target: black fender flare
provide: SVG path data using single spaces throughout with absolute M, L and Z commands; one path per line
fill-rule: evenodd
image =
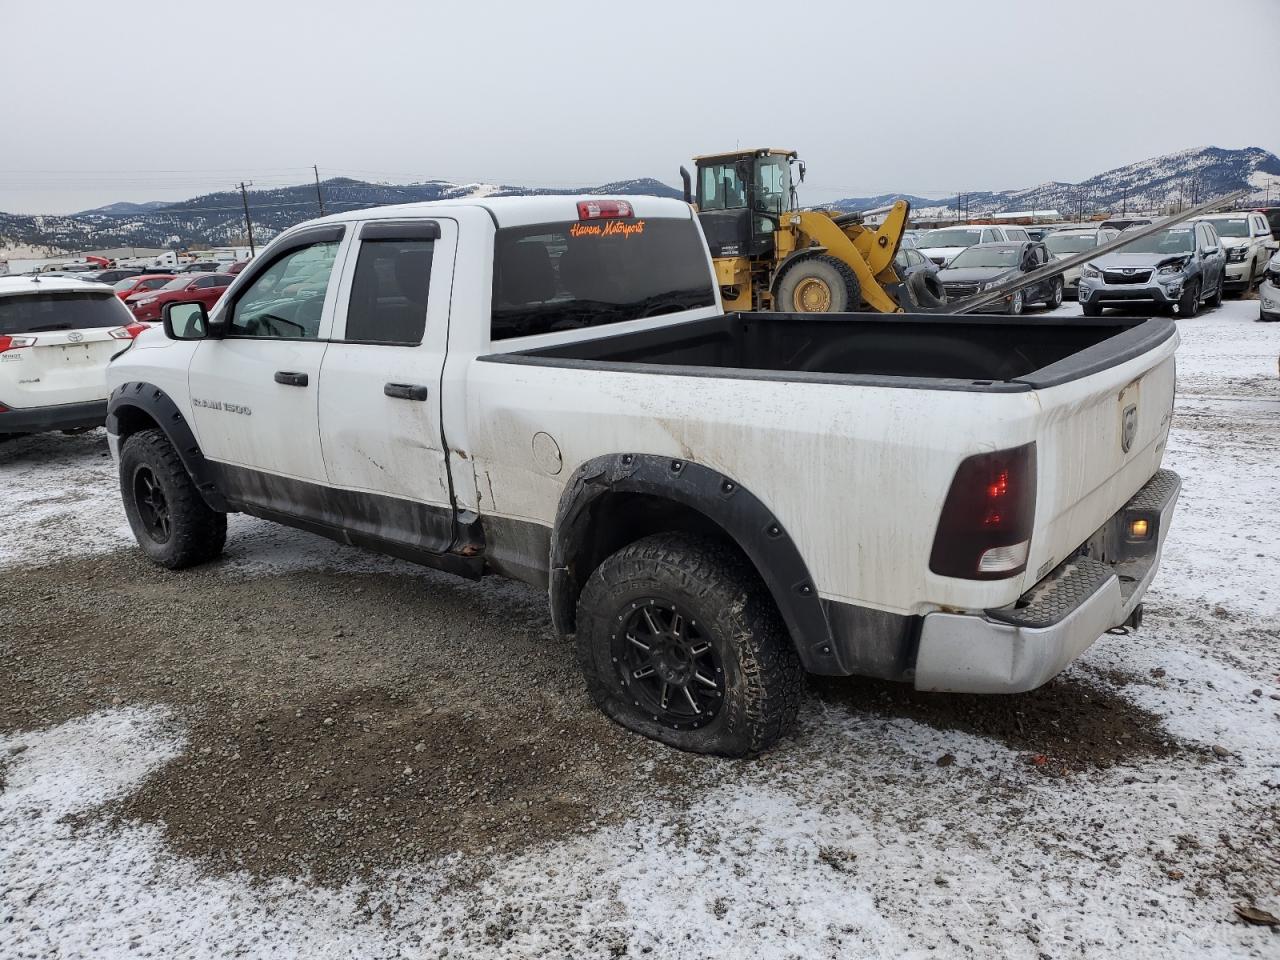
M 816 245 L 794 251 L 786 256 L 775 268 L 769 285 L 770 293 L 776 297 L 778 285 L 788 269 L 798 261 L 827 253 L 828 247 Z
M 132 381 L 119 385 L 108 398 L 106 425 L 109 434 L 122 440 L 130 431 L 123 429 L 131 409 L 144 414 L 162 430 L 173 445 L 206 504 L 215 511 L 228 512 L 228 505 L 216 482 L 216 472 L 201 451 L 189 423 L 173 399 L 159 387 L 143 381 Z
M 616 493 L 639 493 L 667 499 L 695 510 L 720 527 L 753 564 L 777 605 L 803 663 L 811 672 L 838 673 L 840 666 L 825 608 L 802 556 L 783 525 L 760 499 L 733 479 L 699 463 L 658 455 L 623 453 L 598 457 L 581 464 L 562 493 L 551 538 L 549 595 L 554 625 L 561 635 L 573 634 L 576 624 L 576 600 L 590 572 L 573 569 L 572 559 L 589 535 L 592 503 L 604 495 Z

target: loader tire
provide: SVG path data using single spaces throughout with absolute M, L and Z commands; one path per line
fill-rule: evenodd
M 851 268 L 835 257 L 820 255 L 799 260 L 788 268 L 778 284 L 774 307 L 781 312 L 814 313 L 848 312 L 858 310 L 861 304 L 861 292 L 858 280 Z
M 922 309 L 933 309 L 946 305 L 946 298 L 945 291 L 942 284 L 935 275 L 924 270 L 920 270 L 910 276 L 906 283 L 907 292 L 915 306 Z

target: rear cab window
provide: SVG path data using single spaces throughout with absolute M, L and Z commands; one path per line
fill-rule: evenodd
M 115 292 L 51 292 L 0 296 L 0 335 L 15 335 L 62 330 L 88 329 L 126 326 L 134 319 Z
M 570 330 L 664 315 L 713 305 L 717 302 L 706 251 L 693 218 L 628 218 L 559 222 L 500 229 L 496 232 L 491 317 L 491 340 L 496 340 Z

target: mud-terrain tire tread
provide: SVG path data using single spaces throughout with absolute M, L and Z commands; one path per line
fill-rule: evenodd
M 769 748 L 793 728 L 804 693 L 804 670 L 775 604 L 752 566 L 735 548 L 713 539 L 674 532 L 652 535 L 633 542 L 606 558 L 589 578 L 579 598 L 576 641 L 578 659 L 592 699 L 610 718 L 631 730 L 683 750 L 734 757 L 751 757 Z M 665 589 L 712 613 L 713 637 L 726 668 L 726 677 L 736 677 L 738 682 L 730 682 L 718 716 L 706 727 L 695 730 L 673 730 L 636 711 L 630 697 L 619 692 L 610 652 L 612 620 L 630 592 L 659 592 Z
M 121 493 L 129 523 L 141 548 L 153 562 L 170 569 L 182 569 L 209 561 L 220 555 L 225 545 L 227 529 L 227 514 L 212 509 L 206 504 L 172 444 L 160 429 L 150 429 L 131 434 L 124 443 L 120 456 L 120 475 Z M 167 543 L 157 543 L 146 534 L 133 499 L 132 482 L 133 466 L 138 463 L 147 464 L 163 488 L 173 522 L 173 531 Z
M 905 287 L 913 305 L 921 309 L 927 310 L 934 309 L 944 306 L 947 302 L 944 288 L 934 275 L 925 270 L 919 270 L 911 275 L 907 281 Z M 936 287 L 936 291 L 929 286 L 931 280 Z

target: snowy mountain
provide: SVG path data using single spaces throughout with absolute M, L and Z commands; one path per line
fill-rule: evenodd
M 222 245 L 245 240 L 242 198 L 236 191 L 209 194 L 181 202 L 117 203 L 71 215 L 24 215 L 0 213 L 0 250 L 38 248 L 70 252 L 121 246 L 156 247 Z M 380 205 L 457 198 L 575 193 L 680 197 L 680 192 L 656 180 L 647 178 L 619 181 L 592 187 L 552 189 L 481 183 L 459 184 L 439 179 L 404 185 L 382 184 L 337 177 L 321 183 L 326 214 Z M 262 244 L 284 229 L 320 215 L 314 183 L 276 189 L 249 191 L 249 205 L 256 243 Z
M 1252 191 L 1244 204 L 1280 203 L 1280 158 L 1262 148 L 1225 149 L 1211 146 L 1185 150 L 1109 170 L 1079 183 L 1049 182 L 1022 189 L 962 194 L 960 199 L 969 216 L 1037 209 L 1056 209 L 1065 216 L 1078 216 L 1101 212 L 1118 212 L 1122 207 L 1129 210 L 1168 211 L 1239 189 Z M 903 195 L 912 202 L 913 213 L 921 217 L 955 215 L 957 198 L 928 199 Z M 893 199 L 895 194 L 842 199 L 831 206 L 847 210 L 863 210 L 882 206 Z

